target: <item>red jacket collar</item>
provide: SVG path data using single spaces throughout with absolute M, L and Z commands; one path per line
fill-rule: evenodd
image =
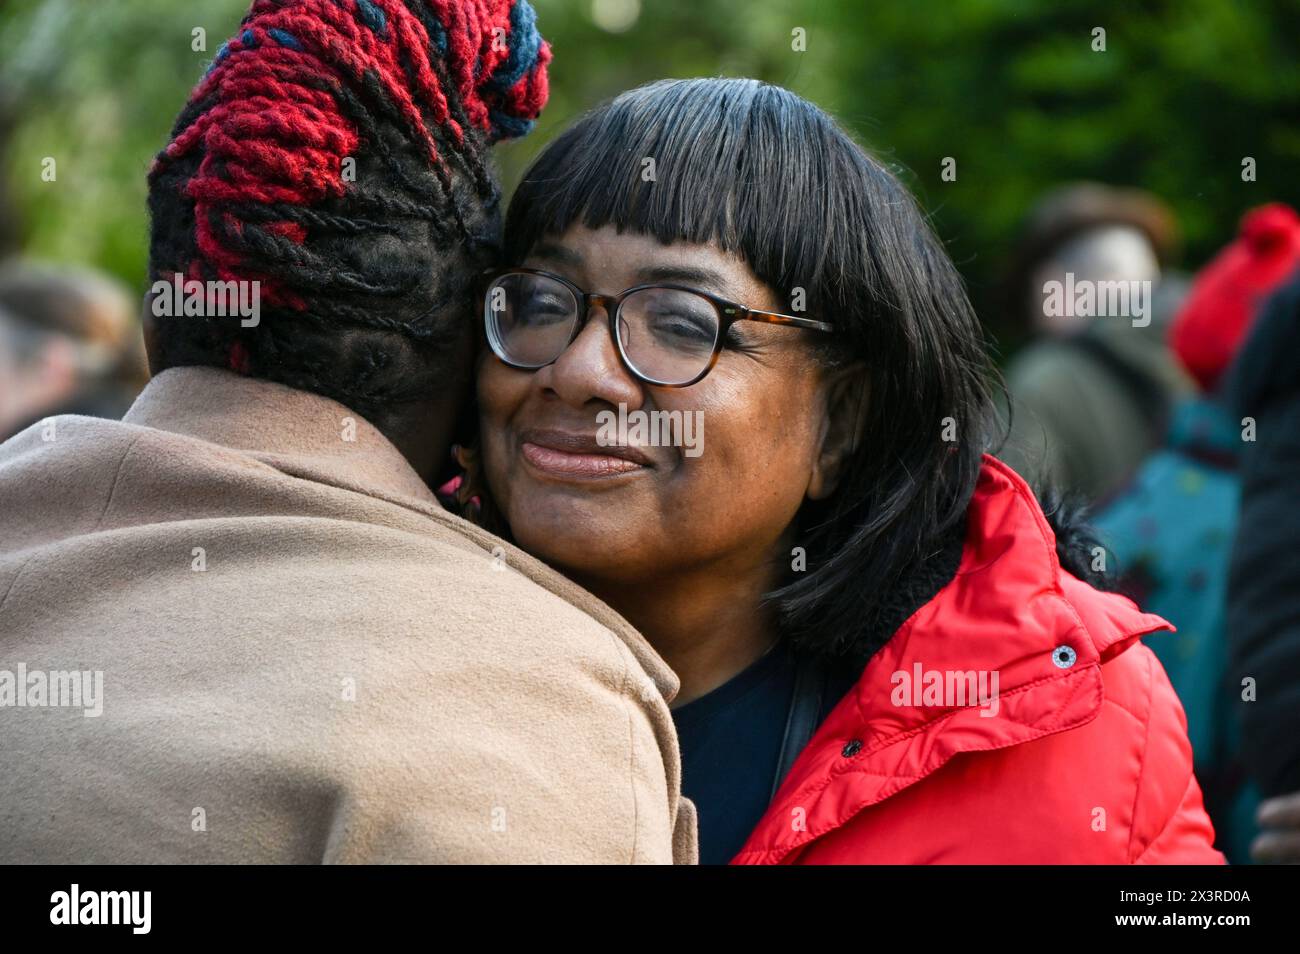
M 925 778 L 958 753 L 1001 748 L 1080 726 L 1096 717 L 1103 699 L 1100 663 L 1131 645 L 1141 634 L 1172 627 L 1160 617 L 1143 613 L 1125 597 L 1095 590 L 1059 567 L 1054 536 L 1031 490 L 1013 470 L 987 455 L 968 512 L 967 536 L 959 569 L 952 581 L 908 619 L 866 667 L 856 685 L 834 709 L 802 753 L 737 860 L 782 860 L 797 848 L 847 821 L 853 814 Z M 937 677 L 946 684 L 954 673 L 968 673 L 992 695 L 963 705 L 925 695 Z M 792 830 L 789 820 L 795 807 L 803 809 L 806 830 Z

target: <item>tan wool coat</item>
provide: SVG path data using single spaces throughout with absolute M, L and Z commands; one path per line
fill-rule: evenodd
M 676 677 L 639 634 L 605 605 L 517 549 L 443 510 L 398 450 L 366 421 L 326 398 L 214 369 L 179 368 L 157 375 L 121 423 L 73 416 L 47 419 L 0 445 L 0 862 L 694 862 L 694 807 L 680 796 L 679 756 L 667 702 L 677 690 Z

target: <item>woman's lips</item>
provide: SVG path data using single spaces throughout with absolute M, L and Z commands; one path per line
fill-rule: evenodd
M 534 467 L 544 472 L 559 476 L 590 478 L 613 476 L 643 469 L 647 466 L 637 461 L 608 454 L 565 450 L 524 441 L 521 446 L 522 456 Z
M 653 461 L 641 447 L 623 445 L 613 446 L 598 441 L 595 434 L 556 428 L 530 428 L 520 434 L 520 451 L 525 460 L 536 470 L 553 476 L 573 479 L 612 477 L 653 467 Z

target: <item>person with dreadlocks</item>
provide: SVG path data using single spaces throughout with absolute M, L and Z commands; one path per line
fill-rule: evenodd
M 462 413 L 475 345 L 471 285 L 498 252 L 499 194 L 486 154 L 491 142 L 527 133 L 546 99 L 549 52 L 525 0 L 257 0 L 195 89 L 149 173 L 151 291 L 145 303 L 145 335 L 153 379 L 122 421 L 46 418 L 0 446 L 0 647 L 18 669 L 0 671 L 0 705 L 9 706 L 0 756 L 0 862 L 693 862 L 694 810 L 679 794 L 679 763 L 668 705 L 678 681 L 645 641 L 613 612 L 529 556 L 441 509 L 432 491 Z

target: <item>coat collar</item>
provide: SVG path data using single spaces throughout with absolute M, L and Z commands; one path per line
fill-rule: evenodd
M 801 755 L 736 861 L 783 861 L 803 845 L 845 823 L 852 815 L 924 779 L 958 753 L 1003 748 L 1083 725 L 1097 716 L 1104 698 L 1099 665 L 1147 632 L 1173 628 L 1159 617 L 1141 612 L 1128 598 L 1094 590 L 1059 567 L 1053 534 L 1032 492 L 1017 474 L 998 460 L 986 456 L 968 511 L 967 537 L 957 575 L 913 615 L 867 665 L 857 683 L 829 715 Z M 986 703 L 958 704 L 955 695 L 934 696 L 935 678 L 956 687 L 956 673 L 972 673 L 975 685 L 997 690 Z M 796 807 L 804 810 L 805 830 L 793 831 L 789 822 Z
M 179 367 L 155 375 L 124 417 L 126 424 L 170 432 L 236 450 L 290 476 L 389 501 L 427 517 L 448 531 L 488 552 L 506 554 L 509 566 L 604 626 L 620 638 L 668 702 L 679 692 L 679 679 L 639 632 L 602 602 L 550 568 L 483 529 L 447 512 L 402 454 L 380 431 L 347 407 L 320 395 L 210 367 Z
M 244 452 L 290 475 L 376 496 L 413 499 L 437 507 L 436 498 L 399 450 L 369 422 L 345 406 L 320 395 L 210 367 L 177 367 L 162 372 L 152 379 L 123 418 L 125 423 L 176 433 Z

